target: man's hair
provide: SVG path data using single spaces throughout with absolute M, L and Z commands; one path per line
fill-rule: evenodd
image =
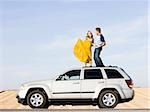
M 97 30 L 100 34 L 101 32 L 101 28 L 100 27 L 96 27 L 96 32 Z

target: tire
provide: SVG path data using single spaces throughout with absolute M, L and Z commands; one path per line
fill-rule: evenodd
M 48 100 L 47 95 L 42 92 L 43 91 L 38 90 L 34 90 L 30 92 L 27 97 L 27 104 L 32 108 L 48 108 Z
M 117 93 L 111 90 L 104 90 L 106 91 L 102 91 L 102 93 L 100 93 L 98 100 L 98 104 L 99 108 L 112 108 L 116 107 L 119 102 L 119 98 Z

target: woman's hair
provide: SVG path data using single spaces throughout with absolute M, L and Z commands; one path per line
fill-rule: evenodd
M 90 31 L 88 31 L 86 36 L 86 38 L 91 38 L 92 39 L 92 44 L 94 41 L 94 40 L 92 32 Z M 89 32 L 91 33 L 91 37 L 88 35 Z
M 88 31 L 87 33 L 87 37 L 89 37 L 88 33 L 90 32 L 91 33 L 91 37 L 89 38 L 93 38 L 93 35 L 91 31 Z

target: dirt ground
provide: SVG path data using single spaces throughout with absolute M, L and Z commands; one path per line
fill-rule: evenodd
M 150 109 L 150 88 L 136 88 L 134 89 L 135 91 L 135 96 L 133 100 L 129 102 L 125 103 L 119 104 L 118 105 L 115 109 Z M 0 91 L 0 109 L 30 109 L 30 107 L 28 106 L 23 106 L 23 105 L 18 103 L 16 97 L 16 91 L 14 90 L 9 90 L 5 91 Z M 98 107 L 96 106 L 89 106 L 91 105 L 85 106 L 74 106 L 69 105 L 65 106 L 49 106 L 49 109 L 98 109 Z

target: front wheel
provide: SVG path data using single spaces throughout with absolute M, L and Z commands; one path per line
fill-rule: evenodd
M 99 96 L 98 100 L 98 104 L 99 108 L 112 108 L 116 107 L 119 101 L 119 99 L 117 93 L 111 90 L 106 90 L 102 92 Z
M 46 96 L 42 91 L 38 90 L 34 90 L 28 94 L 27 99 L 27 104 L 32 108 L 48 108 L 48 102 L 46 101 L 48 101 Z

